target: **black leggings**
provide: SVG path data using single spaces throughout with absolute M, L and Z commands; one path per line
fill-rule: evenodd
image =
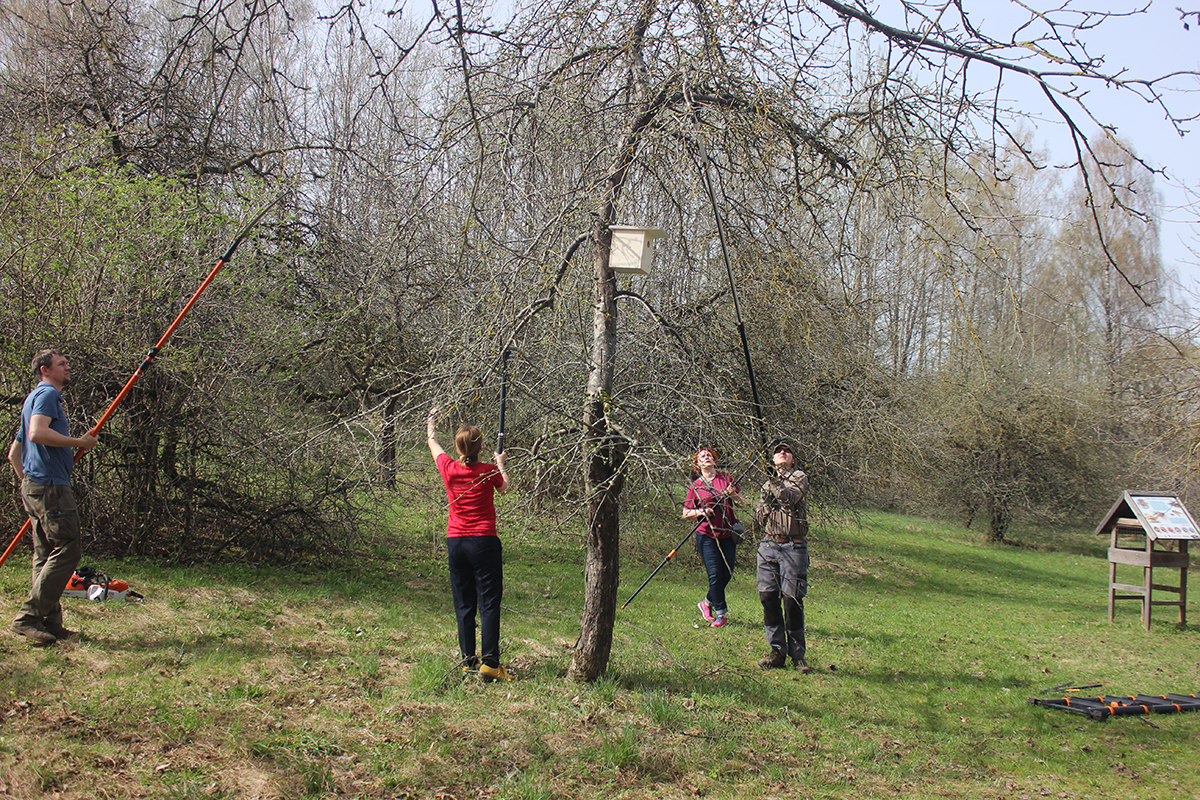
M 499 538 L 494 536 L 447 537 L 449 571 L 457 621 L 459 646 L 464 663 L 474 663 L 476 658 L 475 627 L 476 610 L 479 614 L 482 660 L 487 666 L 496 667 L 500 665 L 499 635 L 501 602 L 503 590 L 502 548 Z

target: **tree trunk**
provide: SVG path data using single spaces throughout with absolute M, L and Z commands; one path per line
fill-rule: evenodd
M 627 451 L 622 437 L 610 433 L 594 444 L 588 467 L 589 519 L 585 565 L 585 599 L 579 634 L 569 673 L 576 680 L 592 682 L 605 672 L 610 657 L 615 620 L 619 574 L 620 537 L 618 504 L 623 481 L 622 465 Z M 594 410 L 603 413 L 602 406 L 588 411 L 590 417 Z M 603 428 L 605 422 L 601 417 L 597 429 Z
M 614 374 L 617 312 L 615 299 L 617 279 L 609 267 L 611 235 L 606 217 L 602 216 L 593 230 L 593 257 L 595 277 L 594 336 L 584 415 L 587 466 L 586 477 L 589 517 L 585 566 L 585 592 L 580 635 L 577 641 L 569 673 L 574 679 L 591 682 L 604 673 L 610 656 L 619 576 L 619 497 L 623 481 L 621 469 L 626 450 L 620 436 L 611 429 L 607 414 Z
M 1011 514 L 1005 501 L 999 498 L 992 498 L 989 502 L 989 540 L 996 543 L 1005 543 L 1007 530 L 1011 519 Z
M 380 482 L 389 489 L 396 489 L 396 448 L 397 444 L 396 411 L 400 395 L 394 393 L 387 401 L 383 414 L 380 445 L 378 453 L 379 473 Z

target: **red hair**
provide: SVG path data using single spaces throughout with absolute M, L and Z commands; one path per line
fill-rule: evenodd
M 698 462 L 699 455 L 703 452 L 708 452 L 712 457 L 714 465 L 719 464 L 719 454 L 713 447 L 701 447 L 691 456 L 691 464 L 693 472 L 699 473 L 701 471 Z

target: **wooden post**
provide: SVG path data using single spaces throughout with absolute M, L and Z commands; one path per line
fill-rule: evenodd
M 1148 534 L 1145 538 L 1145 547 L 1146 559 L 1143 568 L 1143 579 L 1142 620 L 1145 630 L 1149 631 L 1150 627 L 1152 591 L 1152 577 L 1154 550 L 1152 539 Z
M 1109 560 L 1109 573 L 1108 610 L 1108 621 L 1113 624 L 1115 617 L 1115 593 L 1117 566 L 1117 562 L 1110 557 Z M 1118 545 L 1117 525 L 1113 525 L 1111 530 L 1110 547 L 1110 554 Z
M 1186 625 L 1186 610 L 1187 576 L 1189 559 L 1188 556 L 1188 548 L 1189 542 L 1186 540 L 1180 540 L 1180 553 L 1183 564 L 1180 569 L 1179 625 L 1182 626 Z

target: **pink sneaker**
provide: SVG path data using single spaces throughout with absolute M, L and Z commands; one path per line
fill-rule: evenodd
M 717 614 L 714 619 L 711 623 L 711 627 L 719 627 L 723 626 L 726 622 L 726 614 Z
M 697 605 L 700 612 L 705 620 L 713 623 L 715 618 L 710 605 L 706 599 L 702 599 Z

